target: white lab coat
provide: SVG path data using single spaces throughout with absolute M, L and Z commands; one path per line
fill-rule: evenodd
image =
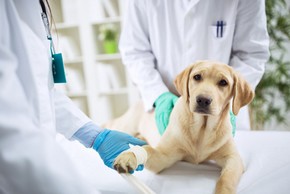
M 49 49 L 49 43 L 46 37 L 45 29 L 41 19 L 41 9 L 38 0 L 32 0 L 28 1 L 20 0 L 0 0 L 0 22 L 1 26 L 0 35 L 0 193 L 22 193 L 29 194 L 52 193 L 62 194 L 97 193 L 84 180 L 76 169 L 69 157 L 55 141 L 56 130 L 69 138 L 84 124 L 90 121 L 83 113 L 73 106 L 71 101 L 63 95 L 55 91 L 53 82 Z
M 127 13 L 124 20 L 123 30 L 120 41 L 120 49 L 122 56 L 123 62 L 127 67 L 129 73 L 133 81 L 137 86 L 144 102 L 146 110 L 151 110 L 154 102 L 160 94 L 169 90 L 177 95 L 173 82 L 177 74 L 195 61 L 208 59 L 221 61 L 230 65 L 236 70 L 255 88 L 264 73 L 264 64 L 268 60 L 269 54 L 268 48 L 269 42 L 267 33 L 264 0 L 191 0 L 128 0 Z M 247 110 L 245 109 L 239 112 L 237 120 L 237 129 L 249 129 L 249 118 Z M 222 38 L 216 38 L 216 23 L 219 19 L 226 23 Z

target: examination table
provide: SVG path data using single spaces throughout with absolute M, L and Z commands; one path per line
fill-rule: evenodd
M 237 131 L 236 135 L 234 139 L 245 166 L 245 171 L 241 178 L 238 188 L 238 194 L 290 194 L 290 132 L 254 131 Z M 140 172 L 135 172 L 134 175 L 138 179 L 143 182 L 158 194 L 213 194 L 216 182 L 219 176 L 220 168 L 211 162 L 195 165 L 183 162 L 179 162 L 159 174 L 155 174 L 145 169 Z M 56 138 L 67 152 L 68 152 L 82 172 L 88 179 L 88 181 L 105 194 L 132 194 L 139 193 L 135 188 L 126 181 L 115 171 L 105 166 L 96 152 L 91 149 L 86 149 L 76 141 L 71 143 L 61 137 Z

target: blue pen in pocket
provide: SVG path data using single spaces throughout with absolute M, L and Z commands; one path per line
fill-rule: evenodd
M 223 28 L 224 26 L 223 21 L 220 21 L 221 31 L 221 37 L 223 37 Z
M 225 22 L 222 20 L 219 21 L 219 19 L 216 23 L 216 37 L 218 38 L 222 38 L 224 34 L 224 30 Z
M 217 21 L 216 26 L 216 37 L 218 38 L 219 37 L 219 33 L 220 21 Z

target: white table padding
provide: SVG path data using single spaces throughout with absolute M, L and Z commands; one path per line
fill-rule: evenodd
M 240 154 L 243 160 L 246 169 L 239 183 L 238 190 L 239 194 L 290 194 L 290 132 L 266 132 L 238 131 L 235 138 L 234 138 Z M 201 194 L 213 194 L 216 182 L 219 176 L 220 168 L 213 163 L 208 162 L 200 165 L 195 165 L 183 162 L 178 162 L 170 168 L 157 175 L 145 169 L 145 170 L 133 174 L 142 181 L 158 194 L 177 194 L 175 193 L 190 194 L 194 193 Z M 130 194 L 138 193 L 135 188 L 128 184 L 119 174 L 105 166 L 95 151 L 85 148 L 80 144 L 75 142 L 71 143 L 59 137 L 58 139 L 66 151 L 70 154 L 76 165 L 85 175 L 90 183 L 103 193 L 108 194 L 119 194 L 123 193 Z

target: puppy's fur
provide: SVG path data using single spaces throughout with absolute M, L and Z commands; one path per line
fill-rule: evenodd
M 214 160 L 222 169 L 221 174 L 216 185 L 216 194 L 231 194 L 236 193 L 236 188 L 243 171 L 243 163 L 235 146 L 232 135 L 232 127 L 230 122 L 229 113 L 232 99 L 232 112 L 237 115 L 241 107 L 246 105 L 252 101 L 254 94 L 247 82 L 243 79 L 228 65 L 212 61 L 199 61 L 187 68 L 176 77 L 175 84 L 177 90 L 181 96 L 178 100 L 171 114 L 168 126 L 164 134 L 160 136 L 155 125 L 154 113 L 145 113 L 142 104 L 138 104 L 121 117 L 108 124 L 107 127 L 118 128 L 133 135 L 139 134 L 146 139 L 149 145 L 143 146 L 147 152 L 148 158 L 145 167 L 154 172 L 158 173 L 174 164 L 176 162 L 182 160 L 195 164 L 210 160 Z M 116 159 L 114 165 L 115 169 L 121 172 L 128 172 L 129 170 L 137 168 L 136 157 L 132 152 L 127 152 L 119 155 Z

